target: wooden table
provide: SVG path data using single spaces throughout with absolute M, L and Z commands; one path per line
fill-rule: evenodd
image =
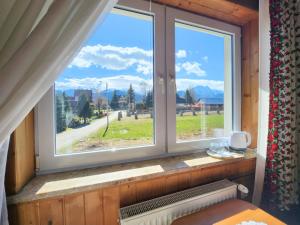
M 211 224 L 218 225 L 237 225 L 243 222 L 254 221 L 258 223 L 264 223 L 268 225 L 281 225 L 286 224 L 276 218 L 250 203 L 240 200 L 235 199 L 233 200 L 228 200 L 218 204 L 211 206 L 196 213 L 182 217 L 174 221 L 171 225 L 213 225 Z

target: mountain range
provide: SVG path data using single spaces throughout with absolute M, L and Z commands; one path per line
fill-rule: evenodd
M 219 90 L 212 89 L 207 86 L 197 86 L 195 87 L 190 89 L 190 90 L 192 94 L 195 98 L 197 100 L 203 98 L 224 98 L 224 92 Z M 108 89 L 107 92 L 105 90 L 98 93 L 97 92 L 93 90 L 93 99 L 95 99 L 99 97 L 100 96 L 105 98 L 108 96 L 109 101 L 111 101 L 115 89 Z M 140 102 L 143 100 L 144 94 L 136 92 L 135 94 L 135 98 L 136 102 Z M 185 90 L 178 90 L 177 93 L 178 97 L 183 99 L 184 97 L 185 99 Z M 116 90 L 117 95 L 122 96 L 126 96 L 127 94 L 127 90 Z M 74 94 L 74 89 L 68 89 L 64 91 L 68 96 L 73 96 Z M 56 90 L 57 94 L 63 92 L 60 90 Z

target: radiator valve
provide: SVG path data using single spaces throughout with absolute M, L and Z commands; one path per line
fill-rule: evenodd
M 248 188 L 245 186 L 241 184 L 239 184 L 237 188 L 238 188 L 240 198 L 243 199 L 244 199 L 248 196 L 249 192 Z

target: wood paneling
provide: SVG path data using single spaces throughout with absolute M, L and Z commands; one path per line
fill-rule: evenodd
M 136 184 L 134 183 L 129 183 L 120 186 L 120 205 L 121 207 L 130 205 L 136 202 L 137 202 L 137 197 Z
M 38 207 L 37 203 L 33 202 L 29 203 L 20 204 L 17 209 L 17 218 L 18 224 L 23 225 L 37 225 L 39 224 L 38 219 Z
M 85 209 L 84 199 L 84 195 L 82 194 L 75 194 L 77 195 L 66 196 L 64 200 L 64 211 L 65 225 L 75 225 L 73 224 L 80 225 L 85 225 L 85 214 L 84 207 Z
M 103 190 L 103 198 L 104 208 L 103 206 L 104 214 L 104 224 L 107 225 L 119 225 L 119 216 L 120 200 L 119 187 L 117 186 L 115 187 L 107 188 Z
M 250 159 L 237 162 L 233 162 L 222 166 L 212 166 L 207 168 L 193 169 L 189 171 L 136 182 L 130 182 L 89 192 L 69 195 L 56 199 L 49 199 L 32 202 L 24 204 L 9 206 L 9 213 L 11 225 L 46 225 L 50 224 L 55 225 L 75 225 L 117 225 L 119 220 L 119 212 L 120 206 L 124 206 L 164 195 L 167 193 L 173 193 L 191 187 L 226 178 L 236 181 L 245 185 L 249 188 L 252 194 L 253 186 L 253 174 L 255 170 L 255 159 Z
M 48 200 L 40 201 L 39 204 L 40 225 L 47 225 L 51 224 L 60 225 L 64 225 L 63 208 L 63 199 L 50 199 Z
M 242 94 L 242 130 L 247 131 L 251 133 L 252 139 L 252 143 L 250 147 L 255 148 L 257 145 L 258 119 L 258 93 L 259 71 L 259 66 L 258 61 L 259 57 L 258 36 L 258 19 L 256 19 L 243 26 L 242 31 Z
M 258 11 L 244 6 L 236 3 L 225 0 L 155 0 L 155 2 L 162 3 L 171 6 L 186 10 L 191 12 L 199 14 L 213 18 L 227 22 L 238 25 L 243 25 L 254 19 L 258 18 Z
M 103 194 L 101 189 L 100 191 L 96 191 L 87 193 L 84 194 L 85 198 L 85 213 L 86 225 L 103 225 L 104 223 L 103 203 Z
M 6 174 L 6 190 L 8 195 L 17 193 L 35 174 L 35 160 L 34 137 L 34 114 L 32 110 L 24 120 L 18 127 L 11 136 L 10 145 L 8 156 Z

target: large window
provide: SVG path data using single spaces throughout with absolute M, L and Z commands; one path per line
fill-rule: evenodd
M 234 129 L 239 129 L 239 64 L 239 38 L 240 28 L 178 10 L 152 3 L 150 12 L 148 2 L 135 0 L 133 1 L 122 1 L 108 14 L 103 22 L 97 25 L 78 53 L 58 78 L 53 86 L 36 107 L 37 135 L 37 147 L 40 157 L 40 170 L 43 171 L 131 160 L 181 151 L 198 150 L 205 148 L 213 141 L 218 141 L 227 136 Z

